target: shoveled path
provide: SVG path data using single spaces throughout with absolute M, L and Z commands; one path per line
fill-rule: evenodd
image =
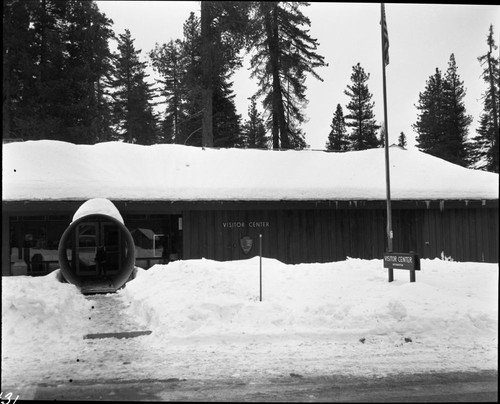
M 109 293 L 107 294 L 99 294 L 87 295 L 86 298 L 90 300 L 95 304 L 92 307 L 93 311 L 89 319 L 89 327 L 92 331 L 91 335 L 105 334 L 122 333 L 145 330 L 130 316 L 124 315 L 122 314 L 125 310 L 127 306 L 123 298 L 119 295 L 115 293 Z

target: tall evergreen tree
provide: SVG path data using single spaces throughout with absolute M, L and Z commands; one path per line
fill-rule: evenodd
M 201 46 L 200 21 L 193 11 L 183 25 L 183 38 L 181 42 L 181 51 L 185 64 L 184 68 L 185 72 L 182 84 L 182 88 L 184 92 L 186 117 L 179 122 L 179 136 L 175 140 L 176 143 L 200 146 L 202 145 L 202 119 L 204 110 L 202 105 L 201 88 L 202 73 L 201 62 Z
M 236 1 L 202 1 L 200 22 L 201 34 L 201 80 L 200 84 L 203 109 L 202 130 L 202 146 L 237 146 L 241 141 L 240 116 L 236 114 L 230 79 L 236 66 L 241 66 L 241 58 L 238 53 L 243 47 L 247 24 L 249 3 Z M 233 132 L 232 137 L 229 131 Z
M 157 80 L 161 85 L 160 93 L 165 99 L 164 104 L 166 104 L 165 115 L 163 126 L 163 139 L 168 143 L 178 142 L 180 138 L 180 122 L 186 120 L 185 100 L 186 96 L 185 91 L 184 81 L 186 73 L 185 71 L 186 67 L 185 56 L 182 51 L 182 43 L 179 39 L 175 41 L 172 40 L 167 44 L 160 45 L 156 44 L 154 49 L 149 54 L 152 61 L 152 65 L 156 72 L 158 72 L 161 78 Z
M 487 38 L 488 52 L 477 58 L 484 70 L 482 76 L 487 86 L 487 89 L 483 97 L 483 111 L 480 117 L 479 126 L 477 130 L 477 136 L 472 139 L 473 141 L 471 145 L 472 151 L 471 162 L 474 167 L 498 173 L 499 171 L 499 147 L 498 149 L 499 135 L 500 99 L 500 87 L 499 58 L 494 56 L 493 52 L 498 48 L 495 42 L 492 25 L 490 25 L 489 33 Z
M 416 107 L 419 112 L 416 123 L 412 125 L 417 134 L 416 139 L 416 143 L 419 149 L 433 155 L 441 155 L 443 147 L 442 142 L 444 138 L 445 129 L 444 128 L 445 117 L 443 97 L 443 78 L 440 70 L 436 68 L 435 74 L 427 80 L 424 92 L 419 93 L 419 103 Z
M 213 147 L 214 143 L 213 138 L 213 97 L 214 89 L 213 78 L 214 74 L 213 59 L 213 55 L 215 52 L 215 46 L 213 36 L 212 23 L 214 12 L 211 2 L 207 1 L 201 1 L 201 51 L 202 73 L 201 90 L 203 110 L 202 123 L 202 146 Z
M 217 86 L 213 94 L 213 114 L 212 123 L 214 131 L 214 140 L 213 145 L 216 147 L 243 147 L 243 140 L 241 124 L 241 115 L 238 114 L 234 100 L 235 96 L 232 91 L 232 83 L 228 83 L 227 86 Z
M 99 12 L 95 3 L 75 1 L 76 2 L 68 2 L 67 17 L 68 28 L 65 37 L 67 56 L 65 64 L 69 78 L 70 98 L 66 100 L 68 107 L 62 107 L 61 112 L 65 119 L 65 125 L 69 131 L 69 140 L 79 143 L 90 143 L 101 141 L 110 140 L 114 134 L 110 128 L 111 121 L 110 100 L 106 93 L 108 83 L 112 73 L 112 54 L 109 48 L 109 40 L 115 37 L 111 27 L 111 21 Z
M 243 126 L 243 143 L 244 147 L 249 148 L 256 148 L 265 149 L 269 148 L 269 140 L 266 131 L 265 124 L 260 112 L 258 110 L 256 104 L 256 97 L 254 96 L 250 98 L 250 105 L 248 109 L 248 120 L 246 120 Z
M 444 79 L 440 70 L 436 67 L 436 72 L 427 82 L 425 91 L 419 94 L 419 104 L 417 108 L 420 112 L 413 127 L 417 133 L 416 141 L 420 150 L 435 156 L 463 166 L 467 165 L 466 141 L 468 129 L 472 118 L 466 114 L 463 99 L 466 94 L 458 74 L 453 53 L 450 57 L 449 65 Z
M 242 146 L 241 129 L 241 116 L 237 114 L 232 87 L 231 78 L 236 68 L 241 66 L 241 57 L 238 52 L 242 45 L 241 28 L 235 27 L 245 14 L 238 9 L 248 7 L 240 2 L 205 2 L 203 7 L 210 7 L 210 42 L 208 50 L 203 50 L 207 43 L 202 40 L 200 19 L 192 12 L 184 25 L 184 37 L 180 44 L 179 51 L 181 76 L 179 85 L 182 114 L 174 142 L 193 145 L 208 145 L 220 147 L 238 147 Z M 203 62 L 204 58 L 210 58 L 209 69 Z M 210 101 L 206 98 L 210 92 Z
M 466 148 L 466 144 L 468 133 L 468 127 L 472 121 L 472 117 L 466 114 L 466 109 L 463 100 L 466 94 L 463 83 L 458 74 L 454 54 L 451 54 L 445 77 L 443 92 L 447 114 L 446 115 L 446 154 L 441 157 L 453 163 L 464 166 L 468 165 L 468 158 Z
M 94 2 L 45 0 L 31 1 L 8 1 L 3 3 L 4 21 L 4 87 L 3 92 L 4 136 L 21 137 L 27 139 L 47 138 L 73 141 L 79 143 L 92 143 L 107 135 L 108 122 L 105 121 L 109 111 L 103 89 L 103 78 L 109 73 L 111 52 L 108 47 L 108 40 L 112 38 L 111 21 L 101 14 Z
M 35 93 L 35 82 L 33 78 L 37 76 L 38 70 L 35 62 L 37 53 L 34 48 L 34 32 L 32 25 L 34 9 L 32 3 L 9 0 L 3 2 L 3 103 L 2 107 L 3 137 L 8 138 L 28 137 L 21 130 L 18 119 L 24 115 L 28 117 L 33 116 L 34 105 L 28 105 L 28 100 L 31 100 Z
M 373 110 L 374 102 L 371 101 L 372 95 L 369 91 L 367 84 L 369 76 L 358 63 L 353 69 L 351 80 L 352 84 L 347 86 L 347 90 L 343 92 L 351 98 L 347 106 L 349 112 L 345 117 L 346 121 L 346 125 L 352 129 L 349 135 L 350 150 L 361 150 L 378 147 L 379 143 L 376 133 L 380 126 L 376 122 Z
M 158 130 L 152 103 L 153 92 L 152 85 L 146 82 L 146 63 L 139 60 L 140 50 L 136 50 L 129 30 L 127 28 L 124 34 L 119 34 L 118 45 L 118 52 L 115 63 L 115 77 L 112 82 L 114 103 L 113 108 L 113 118 L 119 134 L 126 141 L 130 143 L 152 144 L 157 142 Z
M 336 110 L 332 119 L 331 128 L 326 145 L 326 150 L 331 151 L 347 151 L 349 143 L 347 139 L 347 134 L 346 125 L 343 113 L 343 110 L 340 104 L 337 104 Z
M 252 77 L 257 77 L 259 82 L 259 88 L 258 97 L 263 96 L 263 105 L 269 116 L 268 123 L 272 133 L 273 148 L 305 147 L 304 135 L 300 129 L 300 125 L 304 122 L 303 108 L 307 101 L 305 94 L 305 82 L 307 74 L 311 74 L 315 78 L 322 80 L 314 69 L 325 66 L 324 58 L 317 53 L 317 40 L 310 37 L 307 28 L 310 24 L 310 20 L 300 11 L 300 7 L 309 5 L 303 2 L 255 2 L 252 17 L 253 24 L 250 33 L 249 48 L 255 51 L 251 59 Z

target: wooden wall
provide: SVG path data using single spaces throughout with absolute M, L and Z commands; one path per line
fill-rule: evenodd
M 182 215 L 183 259 L 199 258 L 203 257 L 218 260 L 232 260 L 249 258 L 258 255 L 258 235 L 263 234 L 263 256 L 276 258 L 285 263 L 316 262 L 327 262 L 343 260 L 347 257 L 370 259 L 376 258 L 381 259 L 386 248 L 386 220 L 385 201 L 365 201 L 287 202 L 281 201 L 272 203 L 244 202 L 239 203 L 205 202 L 116 202 L 121 214 Z M 457 261 L 498 262 L 499 229 L 498 200 L 477 201 L 393 201 L 392 213 L 394 237 L 394 252 L 416 252 L 423 258 L 441 258 L 441 253 Z M 10 215 L 72 215 L 83 201 L 28 202 L 19 201 L 10 203 L 2 202 L 2 270 L 4 275 L 8 274 L 10 253 L 9 238 Z M 240 246 L 240 239 L 247 234 L 255 244 L 246 256 Z M 245 223 L 244 227 L 224 227 L 224 223 Z M 255 227 L 255 223 L 269 223 L 264 227 Z
M 347 257 L 368 259 L 381 258 L 386 248 L 386 212 L 382 209 L 330 209 L 284 210 L 265 210 L 197 210 L 183 212 L 184 246 L 184 259 L 203 258 L 218 260 L 233 260 L 249 258 L 258 255 L 259 233 L 263 238 L 263 256 L 275 258 L 287 263 L 343 261 Z M 449 209 L 392 209 L 394 240 L 393 250 L 399 252 L 416 252 L 423 258 L 441 258 L 442 253 L 456 261 L 498 262 L 498 209 L 465 208 Z M 253 248 L 246 255 L 240 245 L 240 239 L 246 235 L 253 239 Z

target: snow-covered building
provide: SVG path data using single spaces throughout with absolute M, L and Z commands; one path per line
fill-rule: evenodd
M 123 217 L 125 226 L 136 238 L 136 265 L 144 267 L 174 259 L 208 258 L 222 261 L 252 257 L 259 254 L 259 239 L 261 234 L 263 256 L 276 258 L 286 263 L 338 261 L 348 257 L 381 258 L 386 248 L 386 184 L 384 149 L 342 153 L 331 153 L 320 151 L 275 151 L 232 149 L 207 149 L 177 145 L 161 145 L 145 146 L 114 142 L 91 145 L 78 145 L 57 141 L 41 140 L 3 144 L 2 219 L 2 275 L 22 273 L 44 273 L 58 267 L 57 250 L 61 236 L 70 223 L 73 215 L 86 200 L 102 197 L 113 202 Z M 390 171 L 394 251 L 418 253 L 423 258 L 450 257 L 457 261 L 498 262 L 498 174 L 463 168 L 419 151 L 390 147 Z M 102 236 L 98 226 L 75 242 L 94 249 Z

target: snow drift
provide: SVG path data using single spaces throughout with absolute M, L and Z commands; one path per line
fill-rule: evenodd
M 286 200 L 382 200 L 386 198 L 384 148 L 342 153 L 329 153 L 321 151 L 279 151 L 244 149 L 211 149 L 169 144 L 146 146 L 117 142 L 100 143 L 95 145 L 77 145 L 59 141 L 42 140 L 3 144 L 3 200 L 85 200 L 98 197 L 114 200 L 263 200 L 267 201 Z M 416 199 L 420 200 L 439 199 L 498 199 L 498 174 L 464 168 L 415 150 L 404 150 L 398 147 L 390 147 L 391 195 L 393 199 Z
M 254 258 L 242 261 L 220 262 L 203 259 L 179 261 L 142 270 L 117 295 L 127 309 L 121 314 L 141 326 L 133 330 L 151 329 L 151 335 L 128 339 L 83 340 L 84 334 L 96 332 L 95 325 L 90 319 L 95 302 L 90 295 L 85 300 L 74 285 L 58 283 L 55 273 L 42 277 L 3 277 L 2 294 L 2 385 L 37 384 L 42 381 L 79 380 L 198 378 L 265 378 L 289 375 L 291 371 L 307 376 L 341 374 L 380 376 L 384 374 L 413 374 L 421 372 L 492 370 L 498 368 L 498 265 L 494 264 L 423 260 L 415 283 L 409 283 L 408 271 L 395 271 L 395 282 L 389 283 L 381 260 L 350 259 L 335 263 L 287 265 L 272 259 L 263 259 L 263 300 L 259 302 L 259 261 Z

